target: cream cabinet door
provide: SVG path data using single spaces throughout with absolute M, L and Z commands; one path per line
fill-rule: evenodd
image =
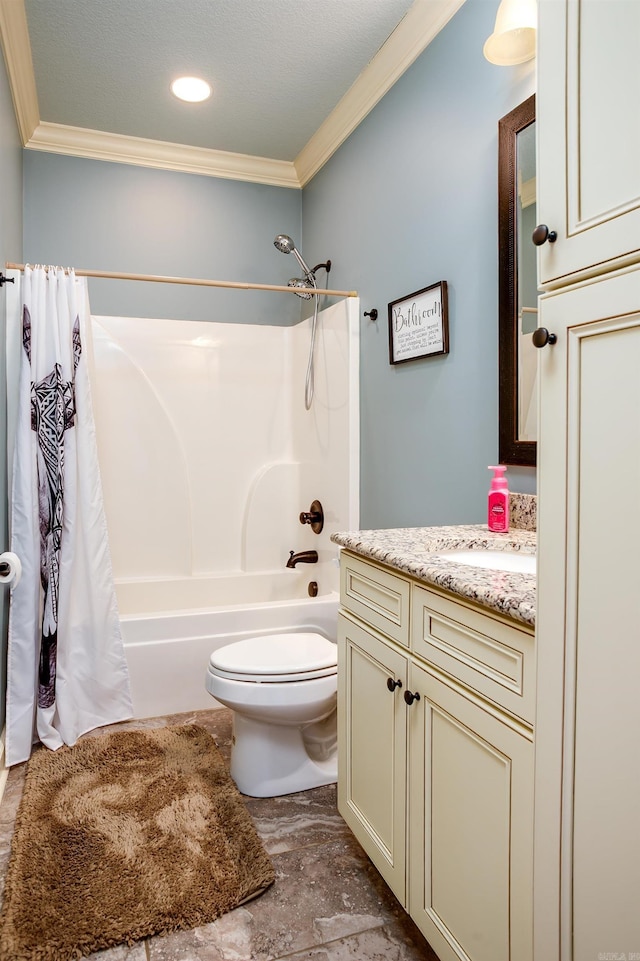
M 407 681 L 407 658 L 380 638 L 341 613 L 338 617 L 338 808 L 350 828 L 400 902 L 406 906 L 406 707 L 403 696 Z
M 640 956 L 640 754 L 638 743 L 640 728 L 640 290 L 640 268 L 634 268 L 540 298 L 541 323 L 557 335 L 557 343 L 541 351 L 538 504 L 538 565 L 536 757 L 534 879 L 534 961 L 586 961 L 591 958 Z
M 482 701 L 472 701 L 419 666 L 411 664 L 409 687 L 421 697 L 408 708 L 410 737 L 410 844 L 410 914 L 442 961 L 527 961 L 532 955 L 532 914 L 533 746 L 530 737 L 522 736 L 517 722 L 505 723 L 497 712 L 481 706 Z
M 539 0 L 538 90 L 536 100 L 537 121 L 539 221 L 557 232 L 557 241 L 540 247 L 538 276 L 541 286 L 560 286 L 591 273 L 640 260 L 640 56 L 640 2 L 636 0 Z

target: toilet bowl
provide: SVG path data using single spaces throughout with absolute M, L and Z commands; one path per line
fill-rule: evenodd
M 269 797 L 292 793 L 335 782 L 337 778 L 337 739 L 336 716 L 337 684 L 337 646 L 319 633 L 301 632 L 253 637 L 221 647 L 211 655 L 206 680 L 206 688 L 211 695 L 233 711 L 233 738 L 230 773 L 241 792 L 254 797 Z

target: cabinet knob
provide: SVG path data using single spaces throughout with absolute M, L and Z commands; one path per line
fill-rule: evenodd
M 557 337 L 554 333 L 550 333 L 545 327 L 539 327 L 532 334 L 532 340 L 534 347 L 541 348 L 548 344 L 553 346 L 557 341 Z
M 534 230 L 532 234 L 532 240 L 535 246 L 539 246 L 543 245 L 548 240 L 549 243 L 554 243 L 557 239 L 557 232 L 553 230 L 549 230 L 548 226 L 544 224 L 539 224 Z
M 401 680 L 397 679 L 394 680 L 393 678 L 389 677 L 386 682 L 388 690 L 392 692 L 397 688 L 401 688 L 402 684 Z
M 415 699 L 415 701 L 419 701 L 420 697 L 419 693 L 413 693 L 407 689 L 404 693 L 404 699 L 407 704 L 411 705 Z

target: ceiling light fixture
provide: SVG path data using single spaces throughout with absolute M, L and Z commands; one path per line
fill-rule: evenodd
M 171 82 L 171 92 L 179 99 L 188 102 L 201 102 L 209 98 L 211 94 L 211 87 L 207 82 L 199 78 L 193 77 L 181 77 Z
M 510 66 L 525 62 L 533 58 L 536 52 L 536 35 L 537 19 L 536 0 L 502 0 L 498 9 L 493 33 L 484 44 L 483 52 L 486 59 L 493 64 Z

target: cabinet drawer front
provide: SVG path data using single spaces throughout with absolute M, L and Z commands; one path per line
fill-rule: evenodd
M 533 635 L 424 589 L 414 586 L 412 648 L 416 654 L 460 680 L 474 690 L 526 721 L 533 723 L 535 666 Z
M 397 642 L 408 647 L 410 598 L 410 583 L 402 578 L 351 556 L 343 556 L 341 567 L 341 601 L 343 606 L 361 619 Z

